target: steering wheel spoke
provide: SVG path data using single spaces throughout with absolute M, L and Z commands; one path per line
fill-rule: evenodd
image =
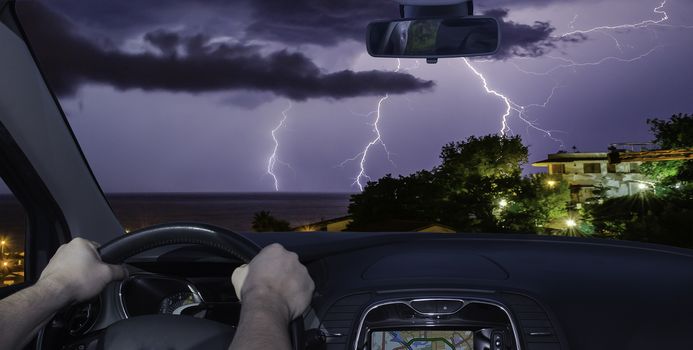
M 59 349 L 63 350 L 94 350 L 98 349 L 99 343 L 101 342 L 104 332 L 102 331 L 95 331 L 79 337 L 79 339 L 68 342 L 68 344 L 64 345 Z

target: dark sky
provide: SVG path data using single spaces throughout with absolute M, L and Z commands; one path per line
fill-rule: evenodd
M 271 133 L 288 107 L 286 121 L 274 134 L 279 142 L 275 171 L 281 191 L 358 191 L 353 182 L 359 171 L 359 159 L 339 165 L 345 160 L 357 156 L 374 137 L 372 113 L 382 96 L 380 132 L 390 154 L 391 163 L 381 145 L 372 146 L 365 163 L 366 173 L 375 179 L 387 173 L 404 174 L 436 165 L 441 145 L 468 137 L 499 132 L 506 105 L 501 97 L 486 92 L 480 78 L 460 59 L 441 60 L 433 66 L 416 60 L 397 60 L 368 57 L 363 40 L 365 25 L 372 20 L 397 17 L 397 5 L 390 1 L 359 0 L 135 1 L 100 1 L 55 0 L 20 4 L 22 18 L 46 71 L 82 147 L 101 185 L 107 192 L 274 191 L 273 177 L 267 174 L 268 159 L 275 145 Z M 652 12 L 661 3 L 657 0 L 487 0 L 476 0 L 477 13 L 495 16 L 502 21 L 504 44 L 498 56 L 469 61 L 486 78 L 488 88 L 508 97 L 515 107 L 526 106 L 523 116 L 514 112 L 507 118 L 512 134 L 520 134 L 530 147 L 530 160 L 541 160 L 549 153 L 575 146 L 582 151 L 605 151 L 609 143 L 651 140 L 645 119 L 692 111 L 693 68 L 693 4 L 688 0 L 669 0 L 663 8 L 669 19 L 657 24 L 664 14 Z M 570 31 L 643 22 L 638 28 L 608 28 L 564 37 Z M 537 129 L 551 130 L 552 137 Z

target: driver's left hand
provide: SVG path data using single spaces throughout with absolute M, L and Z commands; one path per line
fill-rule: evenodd
M 68 294 L 72 302 L 79 302 L 89 300 L 98 294 L 109 282 L 127 277 L 127 270 L 121 265 L 111 265 L 103 262 L 98 252 L 98 244 L 81 238 L 75 238 L 70 242 L 59 247 L 56 253 L 51 259 L 49 263 L 40 276 L 38 283 L 47 284 L 53 286 L 61 286 Z

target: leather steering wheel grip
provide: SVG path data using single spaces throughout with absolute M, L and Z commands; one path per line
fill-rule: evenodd
M 224 257 L 240 259 L 247 264 L 260 251 L 260 247 L 253 242 L 229 230 L 211 225 L 192 223 L 174 223 L 151 226 L 119 237 L 98 248 L 103 261 L 110 264 L 121 264 L 128 258 L 150 249 L 169 245 L 182 244 L 195 244 L 211 248 Z

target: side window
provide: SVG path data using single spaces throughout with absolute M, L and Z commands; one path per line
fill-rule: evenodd
M 565 172 L 565 165 L 563 164 L 551 164 L 550 167 L 550 174 L 564 174 Z
M 630 172 L 633 173 L 640 173 L 640 163 L 630 163 Z
M 24 261 L 25 247 L 26 215 L 25 210 L 19 202 L 0 178 L 0 288 L 24 282 L 25 266 Z
M 584 173 L 589 174 L 597 174 L 601 173 L 601 164 L 599 163 L 585 163 L 584 166 Z

